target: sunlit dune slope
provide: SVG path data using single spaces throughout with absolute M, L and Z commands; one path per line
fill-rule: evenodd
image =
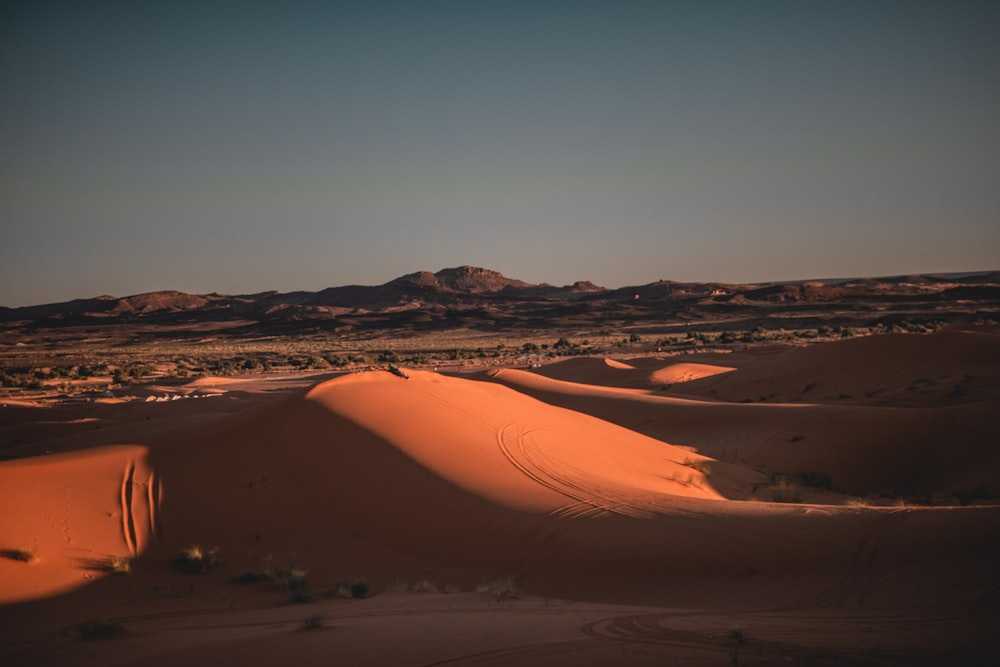
M 114 446 L 58 455 L 3 462 L 0 466 L 0 556 L 0 602 L 52 594 L 75 588 L 103 574 L 111 567 L 111 556 L 131 558 L 147 547 L 157 529 L 158 481 L 147 460 L 148 448 L 135 446 Z
M 560 409 L 501 387 L 414 370 L 408 380 L 387 382 L 385 373 L 360 374 L 326 383 L 310 391 L 306 398 L 372 432 L 451 484 L 501 505 L 532 511 L 550 511 L 568 499 L 600 506 L 608 494 L 654 493 L 701 498 L 720 498 L 705 486 L 705 479 L 683 463 L 700 458 L 689 451 L 648 438 L 587 415 Z

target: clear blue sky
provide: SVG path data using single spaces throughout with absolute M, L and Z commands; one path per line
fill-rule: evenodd
M 664 279 L 750 281 L 1000 268 L 1000 2 L 939 1 L 629 2 L 623 0 L 396 2 L 94 2 L 5 2 L 0 10 L 0 305 L 10 306 L 165 289 L 233 293 L 381 283 L 405 273 L 473 263 L 526 281 L 563 284 L 586 279 L 612 287 Z

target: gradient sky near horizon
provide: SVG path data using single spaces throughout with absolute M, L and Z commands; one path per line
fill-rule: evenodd
M 961 1 L 608 1 L 106 2 L 6 2 L 0 10 L 0 305 L 13 306 L 168 289 L 232 294 L 382 283 L 405 273 L 471 264 L 526 281 L 565 284 L 587 279 L 612 288 L 663 279 L 742 282 L 1000 269 L 1000 3 Z

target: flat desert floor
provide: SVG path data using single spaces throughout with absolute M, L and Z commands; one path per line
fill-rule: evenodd
M 0 659 L 3 665 L 351 664 L 356 665 L 1000 665 L 1000 440 L 1000 331 L 953 327 L 930 335 L 891 334 L 797 347 L 760 348 L 718 355 L 573 357 L 534 368 L 495 368 L 450 374 L 414 369 L 338 374 L 254 375 L 135 387 L 136 398 L 48 404 L 10 401 L 0 411 L 0 437 L 8 459 L 0 462 Z

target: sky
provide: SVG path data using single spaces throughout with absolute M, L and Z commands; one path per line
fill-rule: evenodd
M 345 284 L 380 284 L 403 274 L 469 264 L 496 270 L 516 279 L 562 285 L 585 279 L 612 288 L 661 280 L 746 282 L 1000 269 L 1000 3 L 961 1 L 748 1 L 507 0 L 306 2 L 51 2 L 5 2 L 0 9 L 0 305 L 15 306 L 171 289 L 194 293 L 316 290 Z

